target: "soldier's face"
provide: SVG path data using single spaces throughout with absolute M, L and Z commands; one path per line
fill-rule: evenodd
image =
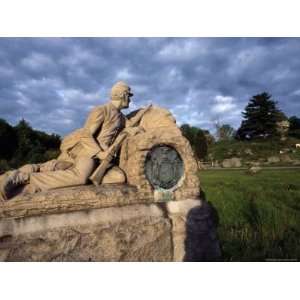
M 121 104 L 121 108 L 123 109 L 128 108 L 131 100 L 130 97 L 131 97 L 131 93 L 127 91 L 125 93 L 124 91 L 123 98 Z

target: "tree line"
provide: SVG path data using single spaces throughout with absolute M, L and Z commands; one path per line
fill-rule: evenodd
M 34 130 L 23 118 L 16 126 L 12 126 L 5 120 L 0 118 L 0 173 L 13 168 L 17 168 L 28 163 L 40 163 L 52 159 L 58 155 L 61 139 L 59 135 L 55 134 L 48 134 L 42 131 Z

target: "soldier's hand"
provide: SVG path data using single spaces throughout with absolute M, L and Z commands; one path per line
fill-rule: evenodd
M 129 134 L 131 136 L 133 136 L 144 131 L 141 127 L 127 127 L 129 128 L 125 128 L 124 131 L 125 132 Z
M 96 155 L 98 159 L 99 158 L 101 160 L 102 160 L 106 159 L 109 154 L 109 151 L 107 150 L 103 151 L 99 151 Z

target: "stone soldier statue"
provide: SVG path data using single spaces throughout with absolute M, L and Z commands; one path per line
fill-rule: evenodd
M 110 101 L 104 105 L 98 106 L 93 109 L 86 120 L 84 127 L 77 130 L 64 138 L 60 146 L 61 154 L 57 159 L 41 164 L 36 164 L 26 165 L 16 170 L 7 172 L 0 177 L 0 200 L 6 200 L 20 192 L 34 193 L 39 191 L 43 191 L 55 188 L 86 184 L 89 177 L 95 169 L 98 161 L 104 160 L 108 154 L 108 149 L 122 129 L 130 135 L 134 135 L 141 130 L 139 127 L 132 127 L 124 128 L 130 123 L 121 112 L 121 110 L 129 107 L 130 99 L 133 94 L 129 86 L 125 82 L 119 81 L 112 87 L 111 92 Z M 107 171 L 101 183 L 124 183 L 126 179 L 124 172 L 117 166 L 112 165 Z

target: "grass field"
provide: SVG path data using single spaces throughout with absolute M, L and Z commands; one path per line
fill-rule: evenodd
M 216 209 L 218 213 L 219 222 L 218 231 L 223 254 L 224 261 L 257 261 L 280 260 L 300 260 L 300 169 L 298 170 L 265 170 L 255 175 L 249 175 L 243 170 L 205 170 L 200 172 L 201 187 L 207 199 Z

